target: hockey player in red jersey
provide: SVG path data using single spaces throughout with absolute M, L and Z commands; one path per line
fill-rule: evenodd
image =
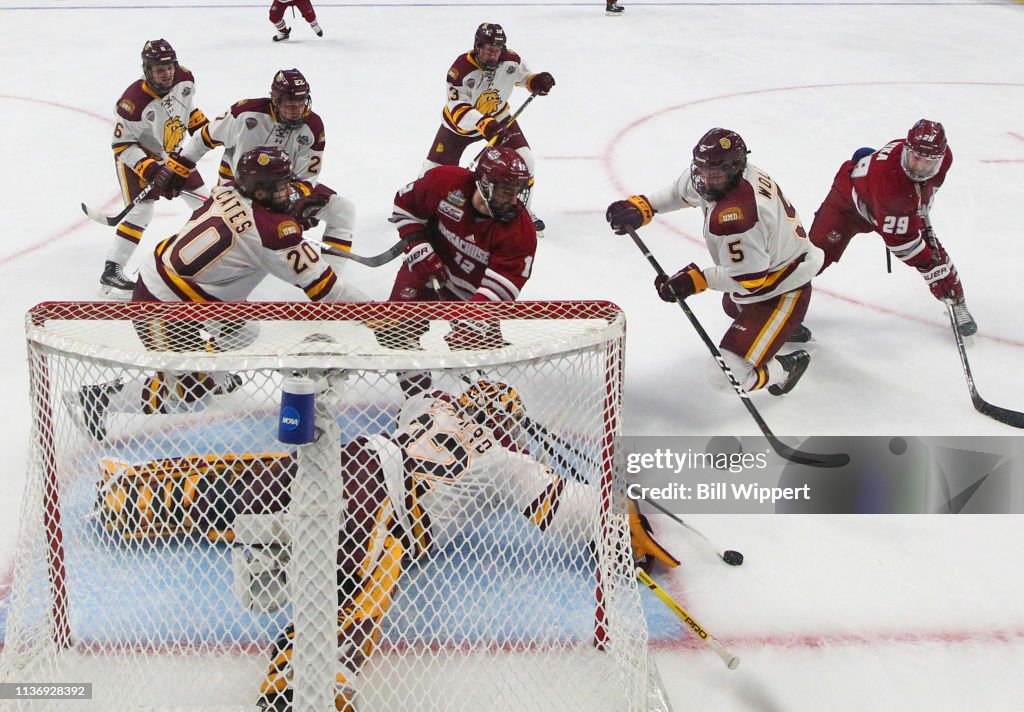
M 275 42 L 288 40 L 291 32 L 284 19 L 285 10 L 289 7 L 297 8 L 303 17 L 308 23 L 317 36 L 323 37 L 323 31 L 318 22 L 311 0 L 273 0 L 269 12 L 269 19 L 277 30 L 277 34 L 271 39 Z
M 538 237 L 526 207 L 530 190 L 530 173 L 524 161 L 515 150 L 503 146 L 486 149 L 473 172 L 453 165 L 435 168 L 396 193 L 392 221 L 398 227 L 399 235 L 408 242 L 404 264 L 396 277 L 390 297 L 393 301 L 514 301 L 531 275 Z M 446 338 L 452 348 L 495 348 L 504 343 L 496 323 L 465 319 L 453 325 L 453 330 Z M 376 332 L 381 343 L 394 348 L 417 348 L 420 333 L 404 328 L 400 340 L 386 329 Z
M 718 127 L 707 132 L 694 147 L 692 165 L 677 181 L 649 197 L 638 195 L 610 204 L 605 217 L 617 234 L 649 224 L 655 214 L 691 207 L 701 207 L 704 213 L 704 236 L 714 264 L 702 270 L 693 262 L 669 278 L 660 275 L 654 283 L 661 300 L 674 301 L 711 289 L 723 292 L 723 308 L 734 321 L 719 344 L 724 360 L 743 388 L 749 392 L 766 387 L 772 395 L 782 395 L 792 390 L 810 363 L 810 355 L 804 349 L 776 357 L 784 342 L 806 340 L 797 332 L 811 299 L 811 279 L 818 271 L 824 258 L 820 250 L 809 242 L 794 207 L 787 201 L 778 185 L 765 173 L 746 161 L 748 150 L 742 138 L 734 132 Z M 713 365 L 713 383 L 722 383 L 718 367 Z
M 958 329 L 964 337 L 976 333 L 977 325 L 967 308 L 961 283 L 955 266 L 932 230 L 928 216 L 936 192 L 943 183 L 953 160 L 942 123 L 921 118 L 909 131 L 905 139 L 892 140 L 879 150 L 862 149 L 840 167 L 829 193 L 815 215 L 810 234 L 811 241 L 826 253 L 822 270 L 839 260 L 854 235 L 873 231 L 880 234 L 888 250 L 907 265 L 918 269 L 935 298 L 952 302 Z
M 111 143 L 123 199 L 127 205 L 149 184 L 155 184 L 148 197 L 131 211 L 117 228 L 100 280 L 102 295 L 129 300 L 135 285 L 123 271 L 153 217 L 155 201 L 162 197 L 172 199 L 178 196 L 182 187 L 195 191 L 203 186 L 202 178 L 196 171 L 175 186 L 171 186 L 173 173 L 164 164 L 170 154 L 179 148 L 187 133 L 194 134 L 209 123 L 202 111 L 194 107 L 195 81 L 192 73 L 178 64 L 176 52 L 165 39 L 146 41 L 141 53 L 144 76 L 128 87 L 117 102 L 114 132 Z M 201 201 L 185 196 L 184 200 L 194 209 Z M 172 162 L 170 166 L 188 172 L 195 164 L 186 168 Z
M 522 86 L 535 95 L 546 96 L 555 85 L 554 77 L 548 72 L 532 72 L 518 54 L 507 48 L 507 38 L 502 26 L 494 23 L 483 23 L 476 30 L 473 50 L 458 57 L 447 72 L 447 101 L 442 114 L 442 121 L 421 172 L 440 165 L 457 166 L 467 146 L 483 139 L 516 150 L 527 165 L 530 175 L 534 176 L 535 161 L 529 145 L 518 123 L 507 124 L 510 112 L 508 103 L 515 86 Z M 537 231 L 544 231 L 544 221 L 534 218 Z
M 603 500 L 598 487 L 561 476 L 517 445 L 526 411 L 517 389 L 503 382 L 480 380 L 456 396 L 440 391 L 421 394 L 403 404 L 394 434 L 360 436 L 342 445 L 339 473 L 344 489 L 345 515 L 337 555 L 338 606 L 336 710 L 353 710 L 362 668 L 379 643 L 383 624 L 405 571 L 417 560 L 456 544 L 476 529 L 466 523 L 496 515 L 515 514 L 547 536 L 571 545 L 589 545 Z M 288 508 L 297 462 L 294 453 L 197 454 L 134 464 L 109 459 L 102 462 L 104 477 L 96 502 L 97 517 L 108 532 L 134 539 L 175 537 L 192 532 L 245 549 L 248 566 L 235 569 L 236 586 L 263 610 L 269 596 L 268 575 L 285 579 L 287 542 L 280 536 L 269 542 L 247 532 L 267 530 L 256 522 L 273 522 Z M 270 651 L 271 662 L 256 699 L 260 709 L 287 712 L 293 710 L 292 665 L 293 626 L 287 625 Z M 619 492 L 611 506 L 625 510 L 635 560 L 645 566 L 657 561 L 671 569 L 680 564 L 654 537 L 652 529 L 635 502 L 623 502 Z M 154 498 L 152 492 L 174 493 Z

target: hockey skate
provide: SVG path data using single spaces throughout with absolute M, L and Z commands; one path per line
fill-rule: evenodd
M 976 322 L 968 310 L 965 301 L 952 302 L 952 308 L 955 321 L 960 335 L 964 337 L 971 336 L 977 333 L 978 327 Z
M 812 334 L 809 328 L 802 324 L 797 327 L 797 329 L 786 339 L 786 343 L 805 343 L 810 341 Z
M 134 281 L 127 278 L 120 264 L 107 260 L 99 282 L 101 283 L 100 294 L 113 299 L 130 300 L 136 285 Z
M 324 33 L 322 29 L 319 25 L 317 21 L 310 23 L 311 28 L 315 33 L 318 37 L 322 37 Z
M 124 383 L 121 378 L 104 384 L 82 386 L 77 392 L 71 392 L 63 394 L 63 399 L 76 426 L 83 432 L 99 442 L 104 442 L 107 432 L 107 413 L 111 396 L 124 388 Z
M 271 39 L 275 42 L 279 42 L 284 41 L 289 39 L 290 35 L 291 29 L 286 27 L 284 30 L 281 30 Z
M 808 352 L 803 350 L 799 350 L 792 353 L 775 357 L 787 373 L 787 377 L 782 382 L 767 386 L 770 394 L 777 396 L 781 396 L 791 391 L 797 384 L 809 365 L 810 361 L 810 356 Z
M 611 2 L 606 4 L 606 15 L 613 16 L 621 16 L 624 12 L 625 8 L 620 5 L 616 2 Z

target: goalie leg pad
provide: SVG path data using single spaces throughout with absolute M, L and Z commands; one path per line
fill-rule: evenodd
M 630 535 L 634 557 L 639 565 L 646 570 L 655 559 L 669 568 L 675 568 L 681 563 L 660 544 L 653 538 L 653 530 L 646 516 L 640 513 L 636 500 L 628 499 L 627 503 Z

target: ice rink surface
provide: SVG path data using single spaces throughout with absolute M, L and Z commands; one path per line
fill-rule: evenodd
M 705 375 L 712 359 L 678 309 L 656 299 L 650 267 L 627 239 L 612 236 L 602 217 L 610 200 L 662 188 L 685 168 L 694 142 L 713 125 L 737 130 L 753 151 L 749 159 L 777 180 L 808 226 L 840 163 L 858 146 L 881 146 L 923 117 L 943 121 L 956 159 L 932 213 L 937 233 L 956 263 L 980 331 L 968 348 L 978 387 L 987 400 L 1024 409 L 1023 333 L 1021 329 L 1019 191 L 1024 179 L 1024 80 L 1020 63 L 1024 5 L 1006 2 L 629 3 L 624 17 L 606 18 L 600 3 L 318 2 L 322 40 L 295 17 L 291 42 L 273 45 L 265 4 L 230 0 L 152 3 L 25 0 L 0 4 L 4 84 L 0 91 L 5 155 L 0 323 L 8 418 L 2 439 L 8 462 L 0 527 L 0 560 L 12 557 L 29 429 L 23 322 L 26 309 L 43 300 L 93 300 L 112 231 L 84 218 L 79 202 L 114 212 L 121 206 L 109 148 L 114 101 L 140 73 L 139 52 L 145 39 L 167 38 L 197 79 L 197 104 L 212 118 L 241 98 L 265 96 L 275 69 L 299 67 L 312 84 L 314 108 L 326 121 L 327 151 L 322 180 L 359 206 L 355 251 L 375 255 L 397 239 L 387 220 L 395 190 L 415 177 L 439 122 L 446 69 L 483 21 L 503 23 L 512 46 L 535 71 L 551 71 L 558 83 L 549 96 L 535 101 L 520 121 L 538 159 L 534 209 L 548 224 L 523 299 L 607 298 L 625 308 L 629 320 L 625 433 L 635 435 L 753 435 L 757 428 L 734 394 L 713 392 Z M 1018 710 L 1024 661 L 1024 577 L 1018 572 L 1024 525 L 1020 516 L 803 516 L 697 516 L 689 520 L 722 547 L 743 550 L 744 567 L 726 568 L 700 541 L 668 520 L 655 518 L 660 535 L 685 564 L 658 579 L 710 630 L 744 659 L 731 673 L 652 599 L 648 604 L 659 664 L 677 710 L 761 711 Z M 758 393 L 753 400 L 779 435 L 1007 435 L 1015 432 L 972 411 L 945 313 L 913 271 L 897 263 L 888 276 L 880 239 L 864 235 L 816 282 L 807 323 L 814 332 L 812 365 L 797 390 L 781 399 Z M 696 210 L 657 217 L 641 234 L 666 268 L 709 263 Z M 185 205 L 163 201 L 134 262 L 185 221 Z M 352 264 L 345 275 L 374 298 L 387 297 L 396 264 L 372 270 Z M 716 341 L 728 323 L 715 294 L 694 297 L 692 307 Z M 256 292 L 260 299 L 303 299 L 295 288 L 268 282 Z M 216 176 L 216 151 L 199 165 L 208 183 Z

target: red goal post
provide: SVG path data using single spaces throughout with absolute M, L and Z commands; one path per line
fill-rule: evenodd
M 447 549 L 419 559 L 405 569 L 382 627 L 381 639 L 358 676 L 357 710 L 408 708 L 475 709 L 500 689 L 504 709 L 646 709 L 651 708 L 646 632 L 629 554 L 621 484 L 612 465 L 615 437 L 620 434 L 625 319 L 618 307 L 606 301 L 561 302 L 316 304 L 312 303 L 154 303 L 52 302 L 35 307 L 26 316 L 32 409 L 30 457 L 0 679 L 96 679 L 94 709 L 167 708 L 202 709 L 216 700 L 232 709 L 252 709 L 273 640 L 291 620 L 304 620 L 304 604 L 293 593 L 279 609 L 246 608 L 237 595 L 236 550 L 182 524 L 180 480 L 152 480 L 126 488 L 126 473 L 150 472 L 148 462 L 287 451 L 274 437 L 281 382 L 287 374 L 322 375 L 328 382 L 328 445 L 392 434 L 406 397 L 403 382 L 430 373 L 431 387 L 454 397 L 476 380 L 506 383 L 516 390 L 529 417 L 574 450 L 555 460 L 541 433 L 520 449 L 566 478 L 584 482 L 600 494 L 594 521 L 578 526 L 598 532 L 583 550 L 553 536 L 542 536 L 499 508 L 461 523 Z M 82 390 L 114 383 L 102 414 L 102 441 L 83 406 Z M 111 524 L 111 507 L 123 507 L 125 498 L 135 508 L 132 531 Z M 322 676 L 333 679 L 337 650 L 320 643 Z M 233 480 L 234 496 L 249 495 L 249 471 Z M 451 338 L 468 321 L 484 341 Z M 197 469 L 182 480 L 210 488 Z M 327 541 L 319 558 L 333 560 L 336 545 Z M 318 555 L 303 547 L 303 558 L 314 568 Z M 128 394 L 137 383 L 151 401 Z M 173 528 L 165 520 L 172 509 L 180 514 Z M 170 404 L 155 399 L 157 381 Z M 278 550 L 295 546 L 295 538 L 279 541 Z

